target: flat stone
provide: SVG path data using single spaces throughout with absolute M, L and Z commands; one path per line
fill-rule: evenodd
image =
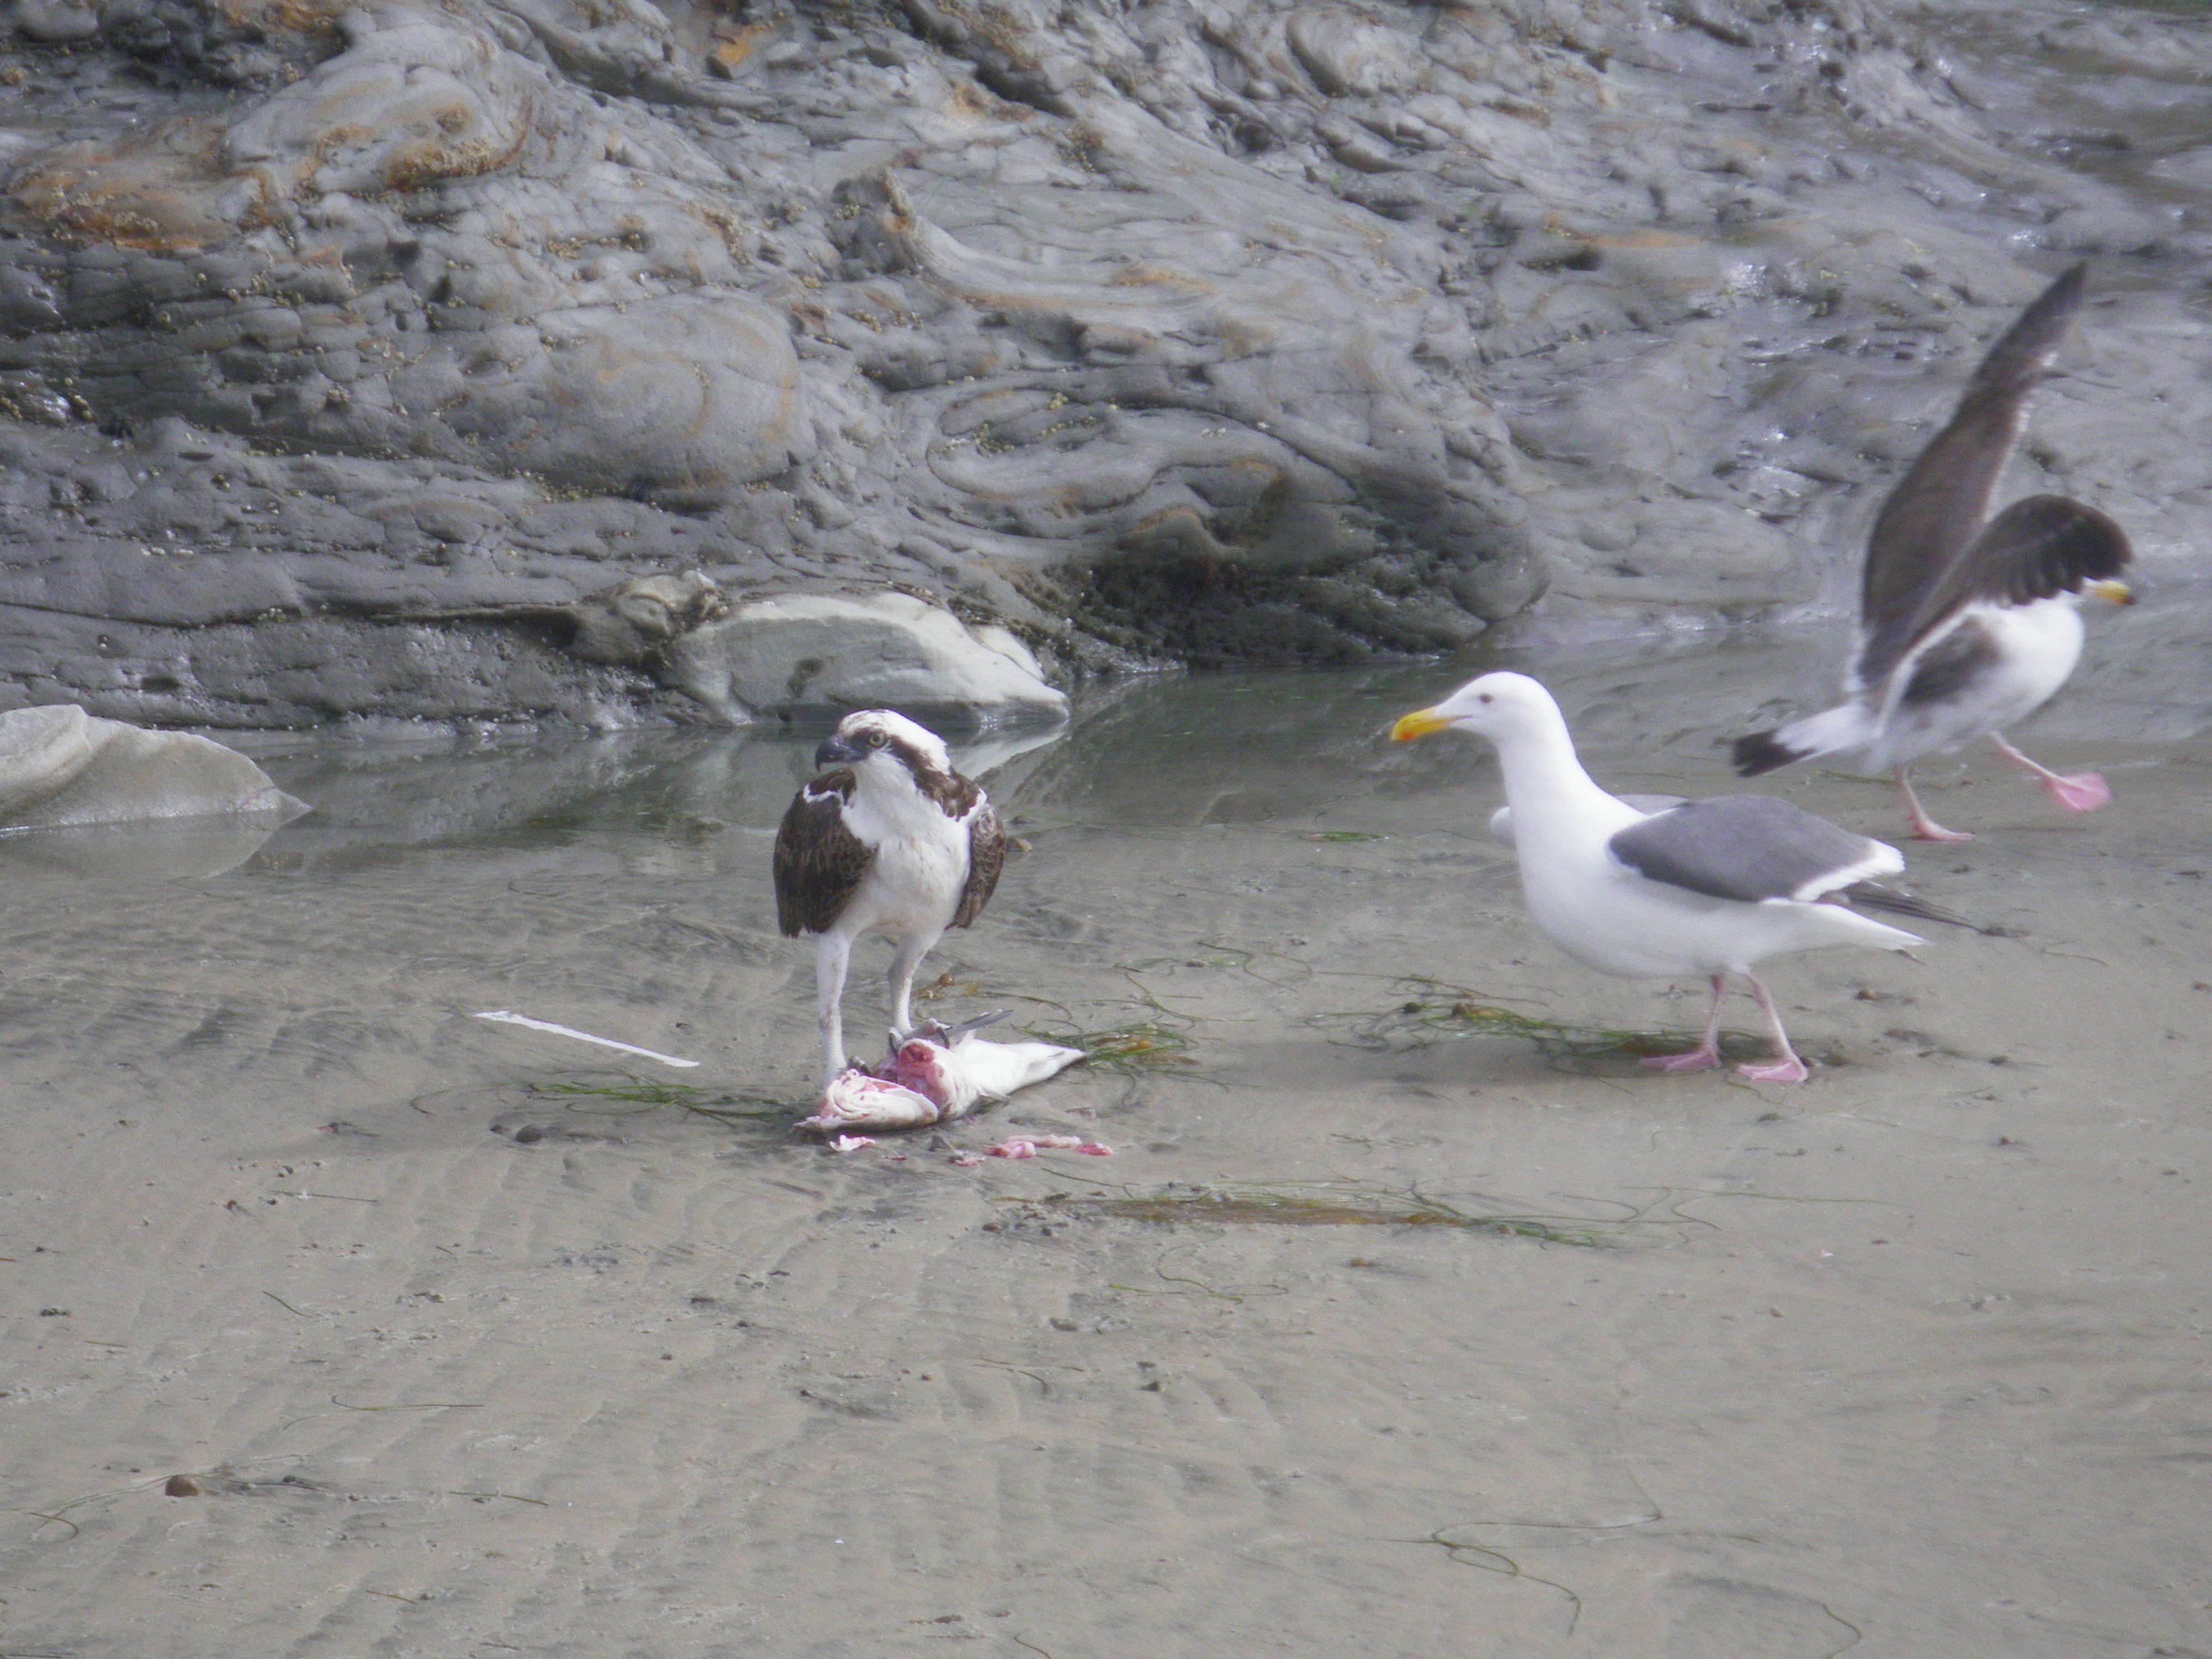
M 252 816 L 282 820 L 307 809 L 283 792 L 248 757 L 195 734 L 148 731 L 88 714 L 73 704 L 23 708 L 0 714 L 0 832 L 179 818 Z

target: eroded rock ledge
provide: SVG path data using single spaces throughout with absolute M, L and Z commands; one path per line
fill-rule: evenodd
M 752 700 L 700 663 L 746 608 L 784 595 L 926 597 L 945 629 L 995 625 L 1052 680 L 1144 661 L 1342 657 L 1453 649 L 1534 600 L 1711 617 L 1814 601 L 1844 562 L 1869 503 L 1948 397 L 1931 368 L 1983 341 L 2039 281 L 2020 256 L 2091 254 L 2134 327 L 2095 329 L 2102 378 L 2060 387 L 2038 426 L 2035 465 L 2095 480 L 2154 557 L 2175 524 L 2200 390 L 2170 342 L 2203 331 L 2187 301 L 2155 297 L 2162 268 L 2201 258 L 2211 169 L 2171 126 L 2114 131 L 2200 74 L 2206 27 L 2185 16 L 2016 5 L 1887 15 L 1854 0 L 1472 0 L 1445 5 L 909 0 L 900 5 L 539 0 L 11 0 L 0 21 L 0 705 L 64 701 L 135 720 L 291 726 L 357 714 L 456 720 L 732 718 Z

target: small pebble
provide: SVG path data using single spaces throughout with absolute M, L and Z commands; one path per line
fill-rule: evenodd
M 180 1474 L 169 1477 L 163 1487 L 164 1494 L 173 1498 L 189 1498 L 202 1495 L 204 1489 L 191 1475 Z

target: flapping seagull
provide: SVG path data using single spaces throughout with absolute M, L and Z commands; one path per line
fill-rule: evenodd
M 1438 705 L 1401 717 L 1391 730 L 1395 741 L 1453 729 L 1488 737 L 1498 750 L 1510 818 L 1492 827 L 1511 836 L 1530 914 L 1539 930 L 1573 958 L 1603 972 L 1627 977 L 1709 976 L 1714 997 L 1705 1036 L 1694 1049 L 1642 1062 L 1673 1073 L 1718 1066 L 1718 1030 L 1728 974 L 1742 975 L 1767 1023 L 1777 1060 L 1736 1068 L 1756 1081 L 1803 1082 L 1808 1072 L 1790 1047 L 1774 1001 L 1750 969 L 1765 957 L 1845 944 L 1904 951 L 1923 943 L 1917 936 L 1856 913 L 1848 901 L 1868 898 L 1863 884 L 1904 867 L 1897 848 L 1847 831 L 1778 798 L 1737 795 L 1676 803 L 1653 811 L 1606 793 L 1583 769 L 1559 705 L 1539 682 L 1503 672 L 1475 678 Z M 1902 894 L 1883 893 L 1890 907 L 1950 920 Z
M 1863 579 L 1860 646 L 1839 707 L 1738 740 L 1733 756 L 1741 774 L 1754 776 L 1808 757 L 1863 749 L 1870 768 L 1893 769 L 1917 837 L 1941 842 L 1971 839 L 1929 819 L 1909 782 L 1915 759 L 1988 734 L 2004 759 L 2033 773 L 2054 801 L 2070 811 L 2093 811 L 2112 799 L 2104 780 L 2094 773 L 2063 777 L 2039 765 L 2005 740 L 2003 729 L 2040 708 L 2069 678 L 2081 651 L 2084 628 L 2075 608 L 2086 594 L 2126 605 L 2132 596 L 2115 578 L 2133 556 L 2125 533 L 2104 513 L 2062 495 L 2026 497 L 1984 522 L 1999 477 L 2024 425 L 2028 395 L 2046 374 L 2082 301 L 2084 268 L 2076 264 L 2034 301 L 1984 358 L 1954 415 L 1886 501 L 1871 535 Z
M 1005 836 L 996 813 L 981 787 L 953 770 L 945 746 L 934 733 L 894 712 L 871 709 L 848 714 L 816 751 L 816 763 L 827 769 L 796 794 L 780 826 L 773 859 L 779 923 L 785 936 L 817 933 L 817 1023 L 823 1044 L 825 1085 L 847 1067 L 840 1006 L 854 940 L 866 933 L 885 933 L 895 947 L 888 977 L 892 1027 L 902 1037 L 913 1028 L 910 991 L 919 963 L 949 927 L 970 927 L 994 893 L 1005 858 Z

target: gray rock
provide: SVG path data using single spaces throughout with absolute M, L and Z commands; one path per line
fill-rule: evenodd
M 617 726 L 699 718 L 685 642 L 716 623 L 657 584 L 704 580 L 737 606 L 769 594 L 903 592 L 1016 628 L 1054 681 L 1144 665 L 1453 651 L 1532 605 L 1617 629 L 1800 613 L 1845 602 L 1863 526 L 1980 348 L 2060 260 L 2098 260 L 2084 340 L 2035 416 L 2025 460 L 2122 518 L 2155 568 L 2191 545 L 2207 394 L 2193 283 L 2208 248 L 2212 166 L 2169 111 L 2194 95 L 2212 24 L 2198 13 L 1990 0 L 1882 10 L 1861 0 L 1262 0 L 1071 8 L 1042 0 L 798 7 L 775 1 L 0 0 L 0 707 L 65 700 L 131 720 L 299 726 L 349 716 Z
M 276 823 L 306 809 L 281 792 L 257 764 L 241 754 L 195 734 L 146 731 L 88 715 L 81 708 L 58 704 L 0 714 L 0 834 L 175 818 L 257 817 Z
M 696 570 L 674 574 L 632 579 L 575 608 L 576 632 L 568 643 L 570 652 L 589 662 L 633 663 L 650 660 L 682 634 L 726 614 L 729 606 L 719 586 Z
M 816 712 L 830 717 L 854 708 L 896 707 L 933 725 L 958 730 L 1059 722 L 1067 717 L 1068 698 L 1045 681 L 1035 656 L 1003 627 L 970 628 L 950 614 L 905 594 L 884 593 L 860 598 L 799 594 L 757 600 L 686 633 L 669 651 L 670 677 L 724 721 L 735 726 Z

